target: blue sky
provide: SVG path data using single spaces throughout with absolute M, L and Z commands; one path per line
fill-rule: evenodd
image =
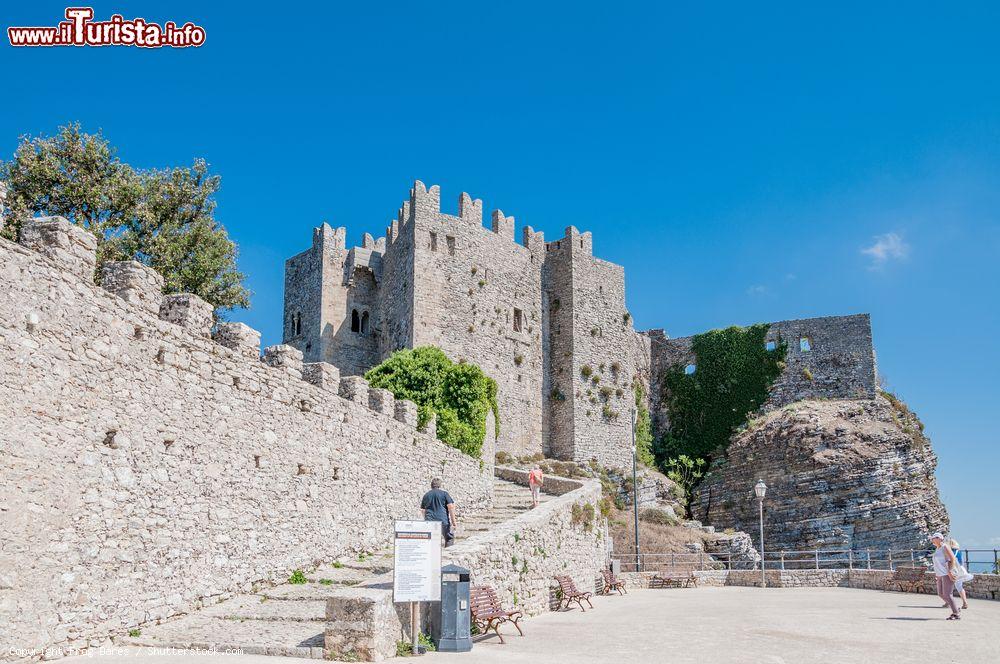
M 699 7 L 663 7 L 664 3 L 366 3 L 230 4 L 195 2 L 96 3 L 97 19 L 116 12 L 153 21 L 194 21 L 208 31 L 205 47 L 185 50 L 0 48 L 5 98 L 0 107 L 0 156 L 10 157 L 20 134 L 48 133 L 76 119 L 88 130 L 103 129 L 125 160 L 142 167 L 181 165 L 203 156 L 223 178 L 218 216 L 241 246 L 241 264 L 254 291 L 253 309 L 233 315 L 263 331 L 265 344 L 279 342 L 283 259 L 309 246 L 311 227 L 323 221 L 347 226 L 351 243 L 367 231 L 380 236 L 414 179 L 442 185 L 444 210 L 454 210 L 462 189 L 554 238 L 570 223 L 593 233 L 596 254 L 627 266 L 628 302 L 639 328 L 662 327 L 675 337 L 721 326 L 829 314 L 871 312 L 880 368 L 889 383 L 923 418 L 941 460 L 937 476 L 958 537 L 965 545 L 1000 546 L 998 403 L 1000 303 L 1000 41 L 996 37 L 1000 9 L 991 3 L 907 4 L 904 11 L 848 2 L 823 7 L 698 3 Z M 38 1 L 5 7 L 5 25 L 55 25 L 66 4 Z

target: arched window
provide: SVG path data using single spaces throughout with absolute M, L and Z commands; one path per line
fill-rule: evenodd
M 293 324 L 293 331 L 295 335 L 301 335 L 302 332 L 301 315 L 300 313 L 296 313 L 294 317 Z
M 353 309 L 351 316 L 351 331 L 356 333 L 360 333 L 360 318 L 357 310 Z
M 361 317 L 360 332 L 363 336 L 364 335 L 368 334 L 369 328 L 369 314 L 366 310 L 365 312 L 363 312 Z

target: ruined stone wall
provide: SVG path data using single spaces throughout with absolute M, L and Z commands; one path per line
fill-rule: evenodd
M 876 366 L 869 313 L 854 315 L 771 322 L 765 343 L 787 342 L 786 366 L 773 385 L 763 410 L 771 410 L 804 399 L 870 399 L 875 397 L 877 390 Z M 659 433 L 668 427 L 669 415 L 665 398 L 665 374 L 674 365 L 697 364 L 692 348 L 693 337 L 667 338 L 661 330 L 651 330 L 645 334 L 650 338 L 652 379 L 651 400 L 654 428 Z
M 413 346 L 432 345 L 440 347 L 452 360 L 472 362 L 497 381 L 501 430 L 497 449 L 516 454 L 531 454 L 542 451 L 542 353 L 541 254 L 513 241 L 513 219 L 496 210 L 493 215 L 491 231 L 482 226 L 482 203 L 463 193 L 460 198 L 457 216 L 440 213 L 440 193 L 436 186 L 426 190 L 419 181 L 414 188 L 410 206 L 414 238 L 414 269 Z
M 393 518 L 413 516 L 430 477 L 443 474 L 457 501 L 471 509 L 491 504 L 492 459 L 479 462 L 415 430 L 416 405 L 373 391 L 359 378 L 339 380 L 334 366 L 302 363 L 302 355 L 289 346 L 271 347 L 259 360 L 259 334 L 238 323 L 221 324 L 211 340 L 197 299 L 185 298 L 162 310 L 174 323 L 159 319 L 157 281 L 136 262 L 112 265 L 114 294 L 93 285 L 93 236 L 63 221 L 49 220 L 25 228 L 32 250 L 0 240 L 0 502 L 0 658 L 12 647 L 95 645 L 130 626 L 194 609 L 207 599 L 248 590 L 253 583 L 284 579 L 292 569 L 389 542 Z
M 624 267 L 593 257 L 591 234 L 569 226 L 563 239 L 548 243 L 546 261 L 552 264 L 545 286 L 550 298 L 553 385 L 558 385 L 562 398 L 550 399 L 554 426 L 549 445 L 555 457 L 585 462 L 594 459 L 606 466 L 623 467 L 631 462 L 632 413 L 634 406 L 633 381 L 637 374 L 636 360 L 642 344 L 634 331 L 625 306 Z

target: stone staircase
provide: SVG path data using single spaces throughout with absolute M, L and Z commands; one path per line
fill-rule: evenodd
M 326 600 L 331 594 L 353 586 L 390 582 L 393 563 L 392 550 L 387 549 L 374 554 L 342 558 L 305 575 L 308 582 L 300 584 L 287 583 L 253 593 L 238 595 L 190 614 L 155 625 L 143 627 L 138 635 L 116 639 L 117 644 L 169 648 L 226 651 L 239 651 L 245 654 L 323 658 Z M 482 533 L 531 509 L 530 491 L 525 487 L 512 482 L 494 479 L 494 508 L 465 516 L 459 508 L 459 527 L 456 534 L 457 542 Z M 545 502 L 554 497 L 543 493 L 540 501 Z

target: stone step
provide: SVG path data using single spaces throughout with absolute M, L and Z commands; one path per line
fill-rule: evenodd
M 243 654 L 300 657 L 322 659 L 324 650 L 324 624 L 313 621 L 250 620 L 236 620 L 207 616 L 203 611 L 153 627 L 145 628 L 140 636 L 115 640 L 116 644 L 152 647 L 225 651 L 240 650 Z
M 229 620 L 288 621 L 311 621 L 324 622 L 326 601 L 317 599 L 293 601 L 275 600 L 268 600 L 262 595 L 241 595 L 216 605 L 209 606 L 200 612 L 201 615 Z
M 352 586 L 360 584 L 372 577 L 367 577 L 356 580 L 358 582 L 325 585 L 318 583 L 294 584 L 286 584 L 261 591 L 259 595 L 265 598 L 265 601 L 272 600 L 280 602 L 291 600 L 325 600 L 345 586 Z

